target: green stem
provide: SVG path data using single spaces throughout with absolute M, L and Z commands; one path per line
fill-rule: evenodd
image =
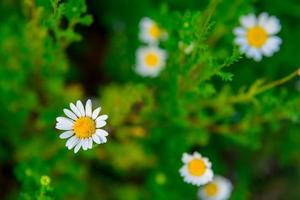
M 204 18 L 203 24 L 202 22 L 200 27 L 201 27 L 199 35 L 200 35 L 199 38 L 202 38 L 205 33 L 206 33 L 209 26 L 209 22 L 210 22 L 212 17 L 219 2 L 219 0 L 212 0 L 209 5 L 202 18 L 203 20 Z
M 287 76 L 286 76 L 280 79 L 267 84 L 261 87 L 254 90 L 252 89 L 254 88 L 250 88 L 246 93 L 240 94 L 231 98 L 230 103 L 238 103 L 245 102 L 251 100 L 253 100 L 253 97 L 257 95 L 273 88 L 283 84 L 289 81 L 300 74 L 298 69 Z
M 271 89 L 275 87 L 283 84 L 289 81 L 295 77 L 298 76 L 298 70 L 295 71 L 289 75 L 276 81 L 272 82 L 268 84 L 267 84 L 259 89 L 258 90 L 256 93 L 257 94 L 261 93 L 267 90 Z

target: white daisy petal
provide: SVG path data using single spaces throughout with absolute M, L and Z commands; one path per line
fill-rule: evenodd
M 257 22 L 256 18 L 254 14 L 250 14 L 246 16 L 242 16 L 240 20 L 241 23 L 244 27 L 249 28 L 254 27 L 257 23 Z
M 86 141 L 86 148 L 89 149 L 90 149 L 90 138 L 87 138 Z
M 202 159 L 202 158 L 201 154 L 197 152 L 193 152 L 193 156 L 197 158 Z M 205 160 L 204 157 L 203 160 Z M 206 159 L 208 160 L 207 157 Z
M 57 123 L 56 125 L 56 129 L 60 130 L 69 131 L 67 130 L 72 130 L 72 125 L 68 124 Z
M 254 53 L 253 57 L 255 61 L 259 62 L 259 60 L 260 62 L 262 58 L 262 54 L 259 50 L 255 50 Z
M 97 118 L 96 123 L 96 128 L 100 128 L 106 125 L 106 121 L 100 120 L 102 119 Z
M 247 39 L 244 37 L 238 37 L 234 40 L 235 44 L 239 45 L 243 45 L 247 44 Z
M 101 107 L 99 107 L 93 111 L 92 115 L 92 119 L 94 119 L 95 120 L 98 116 L 101 110 Z
M 74 149 L 74 153 L 76 154 L 80 149 L 82 145 L 82 140 L 80 140 L 77 144 Z
M 104 121 L 108 119 L 108 115 L 103 115 L 99 116 L 96 120 L 103 120 Z
M 88 99 L 85 106 L 86 116 L 91 117 L 92 117 L 92 103 L 90 99 Z
M 249 47 L 247 44 L 243 44 L 245 45 L 240 45 L 240 52 L 244 53 L 248 51 Z
M 270 17 L 269 18 L 264 27 L 269 34 L 276 34 L 280 31 L 281 27 L 279 20 L 276 17 L 272 16 Z
M 93 134 L 92 137 L 93 141 L 98 144 L 102 143 L 101 142 L 98 135 L 97 134 Z
M 192 157 L 188 154 L 186 153 L 184 153 L 182 157 L 182 162 L 187 163 L 189 162 Z
M 245 36 L 246 32 L 245 28 L 239 27 L 238 27 L 234 29 L 234 34 L 238 36 Z
M 255 54 L 256 49 L 254 48 L 249 48 L 248 52 L 246 52 L 246 57 L 251 58 L 253 58 Z
M 76 137 L 75 139 L 71 141 L 71 143 L 67 146 L 69 150 L 75 147 L 76 144 L 77 146 L 77 144 L 80 140 Z
M 267 42 L 267 44 L 268 42 L 270 46 L 271 45 L 275 47 L 276 46 L 280 45 L 282 42 L 281 38 L 280 38 L 276 36 L 273 36 L 269 38 Z
M 96 133 L 94 134 L 97 134 L 99 136 L 108 136 L 108 132 L 102 129 L 96 129 Z
M 264 45 L 262 48 L 262 52 L 265 56 L 269 57 L 273 55 L 273 50 L 271 47 L 270 49 L 268 45 Z
M 67 140 L 66 145 L 68 148 L 75 140 L 76 142 L 77 137 L 75 136 L 73 136 Z
M 88 141 L 89 141 L 89 143 L 88 148 L 91 149 L 92 149 L 93 143 L 93 139 L 90 137 Z
M 88 148 L 88 139 L 84 139 L 82 142 L 82 146 L 83 150 L 87 150 Z
M 62 139 L 65 139 L 71 137 L 74 133 L 71 129 L 70 131 L 63 132 L 63 133 L 59 135 L 61 136 L 58 136 Z
M 85 116 L 86 114 L 85 115 L 85 110 L 83 105 L 81 101 L 79 99 L 76 103 L 76 107 L 77 107 L 81 114 L 81 116 Z
M 83 116 L 82 115 L 81 113 L 76 106 L 72 103 L 70 103 L 70 107 L 73 112 L 79 117 Z
M 99 136 L 99 138 L 101 142 L 102 143 L 106 143 L 107 142 L 107 138 L 104 136 Z
M 269 17 L 268 13 L 263 12 L 263 13 L 260 14 L 258 18 L 258 25 L 262 27 L 264 27 L 265 26 L 267 22 Z
M 74 120 L 78 119 L 78 117 L 71 111 L 67 109 L 65 109 L 63 110 L 66 116 Z
M 57 117 L 56 119 L 58 123 L 67 125 L 72 127 L 74 122 L 74 121 L 68 118 L 64 117 Z

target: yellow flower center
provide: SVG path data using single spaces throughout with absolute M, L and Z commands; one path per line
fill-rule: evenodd
M 204 174 L 206 170 L 206 166 L 203 160 L 199 159 L 195 159 L 191 160 L 188 164 L 188 169 L 190 173 L 191 174 L 195 176 L 200 176 Z
M 207 195 L 207 196 L 211 197 L 216 195 L 218 191 L 218 188 L 216 184 L 214 183 L 210 183 L 206 185 L 204 189 Z
M 74 131 L 75 135 L 79 138 L 87 138 L 92 136 L 93 133 L 94 135 L 96 128 L 96 124 L 94 120 L 92 118 L 88 117 L 81 117 L 76 120 L 73 126 Z
M 161 31 L 159 27 L 155 24 L 154 24 L 150 26 L 149 31 L 150 34 L 153 38 L 157 38 L 156 39 L 160 37 L 161 33 Z
M 159 62 L 159 58 L 157 54 L 153 53 L 149 53 L 145 56 L 145 60 L 146 64 L 150 67 L 153 67 L 157 66 L 158 62 Z
M 249 45 L 253 47 L 259 48 L 263 46 L 267 40 L 268 38 L 268 34 L 262 27 L 256 26 L 254 27 L 249 29 L 246 35 L 246 36 L 248 40 Z

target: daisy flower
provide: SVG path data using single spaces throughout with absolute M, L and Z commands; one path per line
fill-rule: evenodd
M 246 57 L 252 58 L 256 61 L 260 61 L 263 56 L 271 57 L 274 53 L 278 51 L 280 46 L 282 42 L 281 38 L 275 35 L 280 31 L 281 27 L 279 20 L 274 16 L 270 16 L 266 13 L 262 13 L 257 17 L 253 14 L 246 15 L 240 18 L 241 27 L 234 28 L 234 33 L 236 36 L 235 43 L 240 46 L 240 51 L 246 54 Z
M 167 55 L 166 52 L 158 47 L 154 46 L 150 46 L 146 47 L 140 47 L 136 52 L 136 64 L 135 71 L 142 76 L 156 77 L 165 66 L 166 64 L 166 59 Z
M 195 152 L 191 155 L 186 153 L 183 154 L 182 159 L 184 166 L 180 169 L 180 173 L 182 177 L 183 177 L 185 182 L 190 183 L 197 186 L 204 185 L 213 180 L 213 172 L 211 168 L 211 164 L 208 158 L 202 157 L 200 153 Z
M 140 22 L 139 25 L 140 31 L 139 36 L 140 40 L 146 43 L 150 43 L 151 44 L 155 43 L 155 44 L 163 37 L 164 33 L 163 33 L 164 31 L 159 27 L 157 23 L 148 17 L 143 17 Z
M 85 107 L 79 99 L 76 104 L 70 103 L 70 109 L 65 109 L 63 110 L 66 116 L 67 117 L 57 117 L 56 129 L 64 131 L 59 137 L 62 139 L 68 139 L 66 145 L 69 150 L 74 148 L 74 153 L 78 152 L 81 147 L 84 150 L 91 149 L 94 142 L 98 144 L 105 143 L 107 142 L 106 136 L 109 134 L 104 130 L 100 129 L 106 125 L 106 121 L 108 117 L 107 115 L 102 115 L 98 116 L 101 110 L 100 106 L 92 112 L 92 104 L 91 100 L 87 100 Z
M 204 200 L 225 200 L 229 199 L 230 196 L 233 188 L 232 187 L 231 181 L 223 177 L 219 176 L 215 176 L 213 180 L 213 181 L 202 187 L 198 190 L 198 195 L 199 199 Z

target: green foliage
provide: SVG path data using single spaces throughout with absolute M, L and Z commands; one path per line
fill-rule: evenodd
M 299 82 L 296 78 L 300 60 L 298 54 L 300 27 L 300 15 L 297 0 L 280 1 L 228 0 L 201 1 L 197 0 L 94 1 L 74 0 L 34 0 L 18 1 L 3 0 L 0 4 L 0 104 L 0 130 L 0 199 L 37 199 L 41 200 L 60 199 L 156 199 L 163 200 L 196 199 L 197 188 L 184 182 L 178 171 L 182 164 L 181 157 L 184 152 L 198 151 L 209 158 L 212 162 L 214 172 L 232 179 L 234 187 L 232 199 L 300 199 L 298 187 L 300 159 L 299 155 L 300 137 L 297 131 L 300 123 L 299 104 Z M 90 151 L 82 151 L 75 155 L 65 147 L 64 141 L 59 139 L 58 132 L 54 129 L 56 117 L 62 115 L 62 109 L 75 100 L 92 98 L 94 103 L 100 105 L 109 117 L 107 129 L 110 134 L 106 144 L 95 146 Z M 283 41 L 280 51 L 270 58 L 265 58 L 259 63 L 246 59 L 233 44 L 233 28 L 239 25 L 239 16 L 253 12 L 257 14 L 264 11 L 276 16 L 281 20 L 282 30 L 279 35 Z M 139 20 L 145 16 L 152 17 L 167 33 L 168 37 L 158 45 L 168 53 L 167 65 L 157 78 L 144 78 L 134 72 L 136 50 L 144 44 L 138 38 Z

